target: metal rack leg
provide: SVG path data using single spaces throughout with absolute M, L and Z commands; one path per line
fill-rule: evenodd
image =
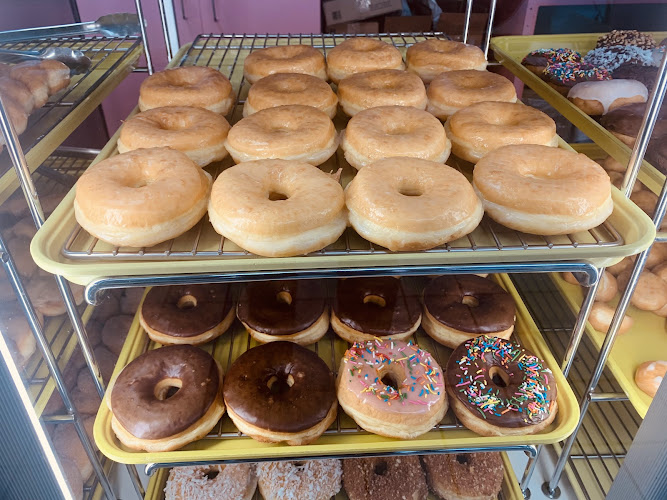
M 152 60 L 148 41 L 147 36 L 145 18 L 142 5 L 140 0 L 135 0 L 135 6 L 139 20 L 140 29 L 144 48 L 144 53 L 146 60 L 149 75 L 152 75 L 154 71 L 154 66 Z
M 473 0 L 467 0 L 466 7 L 466 14 L 464 22 L 463 43 L 467 43 L 469 32 L 470 23 L 471 17 L 472 12 Z
M 483 51 L 486 59 L 488 58 L 488 54 L 492 32 L 493 24 L 496 10 L 497 0 L 491 0 L 489 8 L 489 16 L 486 29 L 485 38 L 483 46 Z

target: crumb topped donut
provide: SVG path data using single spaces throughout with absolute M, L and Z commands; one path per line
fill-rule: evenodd
M 596 43 L 596 47 L 607 47 L 623 45 L 630 45 L 640 47 L 640 48 L 651 49 L 656 45 L 652 35 L 647 33 L 643 33 L 636 30 L 612 30 L 612 31 L 599 37 Z
M 255 470 L 256 466 L 252 462 L 242 464 L 216 465 L 184 467 L 175 467 L 170 470 L 165 490 L 165 500 L 205 500 L 216 497 L 224 492 L 225 498 L 237 500 L 251 500 L 254 496 L 257 485 L 257 475 Z
M 264 500 L 329 500 L 337 494 L 341 488 L 342 469 L 340 461 L 335 459 L 322 459 L 298 462 L 283 461 L 277 462 L 263 462 L 258 464 L 259 488 Z
M 286 45 L 266 48 L 250 52 L 244 62 L 244 77 L 252 84 L 269 75 L 280 73 L 298 73 L 310 75 L 323 80 L 327 78 L 324 55 L 312 46 L 304 45 Z
M 396 69 L 401 70 L 405 69 L 401 53 L 397 48 L 383 41 L 366 37 L 357 37 L 346 40 L 327 52 L 327 70 L 330 80 L 337 84 L 341 80 L 354 74 L 381 69 Z
M 343 484 L 349 500 L 374 500 L 378 499 L 387 500 L 427 500 L 428 490 L 425 475 L 417 456 L 400 456 L 393 457 L 354 458 L 343 460 Z
M 425 467 L 429 488 L 441 498 L 464 500 L 496 500 L 501 489 L 504 475 L 504 467 L 500 453 L 486 452 L 466 453 L 424 455 L 420 458 Z
M 446 71 L 472 69 L 477 70 L 486 70 L 487 62 L 483 52 L 479 47 L 450 40 L 430 39 L 408 47 L 406 56 L 407 70 L 418 74 L 425 83 L 429 83 L 439 74 Z

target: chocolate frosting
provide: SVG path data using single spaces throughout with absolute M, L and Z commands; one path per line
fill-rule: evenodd
M 658 168 L 663 174 L 667 174 L 667 135 L 662 137 L 654 137 L 650 142 L 646 154 L 647 158 L 654 167 Z
M 416 291 L 403 280 L 390 277 L 377 277 L 375 278 L 351 278 L 338 281 L 337 290 L 332 309 L 343 324 L 357 331 L 380 337 L 407 332 L 419 322 L 421 317 L 421 309 Z M 377 296 L 385 301 L 384 307 L 370 301 L 364 304 L 364 299 L 369 296 Z
M 293 433 L 303 431 L 320 423 L 327 415 L 336 400 L 336 394 L 334 376 L 324 361 L 313 352 L 292 342 L 277 341 L 255 347 L 245 352 L 234 362 L 226 375 L 223 390 L 226 405 L 245 421 L 252 425 L 271 431 Z
M 447 364 L 446 375 L 448 391 L 461 402 L 474 414 L 496 426 L 514 428 L 538 424 L 547 419 L 550 414 L 557 396 L 557 386 L 552 373 L 539 358 L 516 344 L 497 337 L 479 336 L 460 344 L 452 353 Z M 507 383 L 498 383 L 498 379 L 492 375 L 492 367 L 502 372 L 507 379 Z
M 202 334 L 212 329 L 222 322 L 228 314 L 233 304 L 231 289 L 227 284 L 206 284 L 200 285 L 166 286 L 154 287 L 148 292 L 142 305 L 141 312 L 143 319 L 148 326 L 161 333 L 175 337 L 190 337 Z M 188 295 L 196 298 L 196 305 L 192 307 L 179 307 L 179 301 Z
M 322 281 L 314 280 L 295 280 L 291 281 L 273 281 L 248 283 L 243 290 L 237 308 L 237 318 L 254 330 L 263 333 L 276 336 L 289 335 L 304 331 L 315 323 L 325 311 L 326 303 L 326 290 Z M 279 299 L 280 292 L 287 292 L 291 298 L 291 304 Z
M 144 353 L 128 364 L 118 376 L 111 392 L 111 405 L 114 416 L 129 433 L 140 439 L 158 439 L 167 438 L 185 430 L 199 420 L 207 411 L 219 393 L 220 376 L 218 366 L 212 356 L 199 348 L 188 345 L 167 346 Z M 155 392 L 157 384 L 166 379 L 179 379 L 183 386 L 173 395 L 163 400 L 157 398 Z
M 508 329 L 514 324 L 516 311 L 514 300 L 504 289 L 491 280 L 474 275 L 451 275 L 436 278 L 429 283 L 424 290 L 423 300 L 427 311 L 439 322 L 453 329 L 468 333 L 481 334 L 500 332 Z M 462 301 L 466 296 L 475 298 L 479 304 L 475 307 L 466 304 Z
M 637 136 L 646 107 L 646 103 L 634 103 L 614 109 L 601 117 L 600 122 L 605 128 L 613 132 L 633 137 Z M 667 134 L 667 106 L 662 105 L 653 132 L 653 137 L 658 137 Z
M 624 63 L 617 69 L 613 71 L 612 75 L 613 79 L 626 79 L 639 81 L 645 85 L 650 93 L 657 78 L 658 68 L 653 66 L 643 66 L 636 64 Z

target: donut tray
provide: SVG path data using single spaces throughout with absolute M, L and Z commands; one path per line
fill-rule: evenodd
M 242 278 L 244 273 L 261 272 L 281 273 L 320 270 L 327 276 L 335 276 L 338 269 L 356 270 L 392 266 L 427 266 L 491 264 L 504 263 L 497 271 L 512 271 L 512 265 L 525 262 L 594 261 L 597 266 L 617 261 L 622 257 L 640 252 L 653 240 L 655 231 L 648 217 L 637 207 L 613 189 L 615 211 L 606 223 L 591 230 L 563 236 L 543 237 L 520 233 L 503 227 L 485 217 L 479 227 L 469 235 L 433 250 L 414 252 L 391 252 L 366 241 L 349 228 L 337 242 L 322 250 L 305 256 L 286 258 L 268 258 L 252 255 L 215 233 L 206 216 L 192 229 L 180 237 L 150 248 L 120 248 L 101 242 L 82 229 L 75 220 L 73 204 L 75 194 L 73 189 L 32 241 L 31 252 L 38 265 L 47 271 L 65 276 L 71 281 L 86 285 L 99 278 L 170 274 L 234 273 Z M 277 36 L 201 35 L 190 45 L 183 46 L 169 66 L 205 65 L 217 68 L 230 78 L 239 99 L 231 114 L 230 122 L 234 123 L 241 118 L 242 105 L 249 87 L 243 78 L 243 60 L 252 50 L 278 44 L 308 43 L 325 52 L 345 38 L 330 36 Z M 341 182 L 345 185 L 353 177 L 355 170 L 346 163 L 340 150 L 320 168 L 327 172 L 342 170 Z M 380 35 L 382 39 L 394 44 L 401 50 L 425 37 Z M 117 132 L 95 160 L 100 161 L 116 154 Z M 447 162 L 462 171 L 470 178 L 473 166 L 452 156 Z M 207 168 L 214 175 L 232 164 L 229 158 Z M 346 118 L 339 113 L 334 121 L 338 130 L 345 128 Z M 570 147 L 561 141 L 560 147 Z
M 217 461 L 215 460 L 235 461 L 292 459 L 298 457 L 321 457 L 413 453 L 443 450 L 474 451 L 481 448 L 492 448 L 498 450 L 527 449 L 535 445 L 553 443 L 564 439 L 575 429 L 579 414 L 577 400 L 531 318 L 508 277 L 504 275 L 497 275 L 497 281 L 511 293 L 517 303 L 517 319 L 514 338 L 543 359 L 554 373 L 558 386 L 558 413 L 553 424 L 541 433 L 525 436 L 483 437 L 468 430 L 455 420 L 451 409 L 445 416 L 442 422 L 431 431 L 413 440 L 400 440 L 381 437 L 362 430 L 339 408 L 338 417 L 332 425 L 314 444 L 298 446 L 260 443 L 238 432 L 228 416 L 224 416 L 208 436 L 179 450 L 162 453 L 150 453 L 133 451 L 120 444 L 111 428 L 111 414 L 105 400 L 101 405 L 96 418 L 94 429 L 95 440 L 102 453 L 116 462 L 135 464 L 160 464 Z M 241 324 L 237 320 L 228 332 L 204 347 L 220 362 L 225 371 L 239 355 L 257 344 L 247 334 Z M 160 348 L 159 344 L 150 342 L 136 315 L 114 373 L 118 374 L 124 366 L 148 349 Z M 330 331 L 322 340 L 310 347 L 336 372 L 340 359 L 349 345 Z M 433 355 L 441 366 L 445 366 L 451 350 L 436 343 L 420 329 L 413 340 Z
M 604 33 L 584 34 L 538 35 L 532 36 L 507 36 L 493 37 L 490 46 L 499 62 L 532 89 L 605 151 L 623 164 L 627 164 L 632 150 L 599 124 L 596 120 L 585 113 L 520 63 L 528 53 L 539 48 L 571 48 L 584 54 L 594 48 L 597 40 Z M 659 194 L 666 176 L 645 160 L 637 177 L 654 193 Z M 657 42 L 667 37 L 667 32 L 650 32 Z
M 508 456 L 505 452 L 501 453 L 504 467 L 504 474 L 501 492 L 498 496 L 498 500 L 523 500 L 523 496 L 520 489 Z M 146 491 L 145 500 L 165 500 L 164 490 L 166 486 L 169 473 L 169 469 L 160 469 L 151 477 Z M 348 498 L 344 491 L 343 490 L 330 500 L 347 500 Z M 263 498 L 258 489 L 253 497 L 253 500 L 262 500 Z M 430 493 L 427 500 L 437 500 L 436 496 Z

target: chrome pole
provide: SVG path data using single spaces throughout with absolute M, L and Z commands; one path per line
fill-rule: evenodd
M 492 29 L 496 10 L 497 0 L 491 0 L 489 10 L 489 19 L 488 19 L 483 49 L 485 57 L 488 59 L 488 53 L 490 45 L 490 41 L 492 34 Z
M 164 0 L 158 0 L 158 4 L 160 16 L 161 23 L 166 46 L 166 50 L 169 62 L 173 57 L 173 53 L 171 45 L 171 39 L 168 28 L 165 9 Z
M 464 22 L 463 43 L 467 43 L 469 31 L 471 16 L 472 12 L 473 0 L 467 0 L 466 9 L 466 16 Z
M 154 72 L 154 68 L 150 52 L 146 29 L 146 22 L 141 2 L 141 0 L 135 0 L 135 6 L 139 20 L 139 24 L 142 37 L 143 44 L 146 61 L 149 75 L 152 75 Z

